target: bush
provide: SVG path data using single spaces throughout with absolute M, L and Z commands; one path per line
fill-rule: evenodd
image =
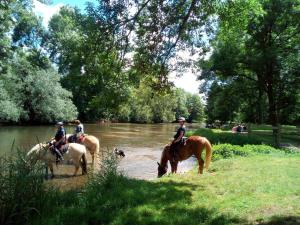
M 108 154 L 103 160 L 100 166 L 100 170 L 95 174 L 90 174 L 88 182 L 82 190 L 75 190 L 63 192 L 59 192 L 55 199 L 49 200 L 53 202 L 51 206 L 54 213 L 50 213 L 46 211 L 42 213 L 38 220 L 33 221 L 29 224 L 62 224 L 71 225 L 80 223 L 78 224 L 107 224 L 114 219 L 119 210 L 125 207 L 129 202 L 124 200 L 124 194 L 123 189 L 128 183 L 129 179 L 124 176 L 117 170 L 118 162 L 114 154 Z
M 54 193 L 46 190 L 43 181 L 44 178 L 41 165 L 37 165 L 31 166 L 25 161 L 24 152 L 19 151 L 18 153 L 12 156 L 1 157 L 0 160 L 0 224 L 24 224 L 35 215 L 39 214 L 42 210 L 46 209 L 51 206 L 50 196 Z
M 241 146 L 237 145 L 225 144 L 221 144 L 217 145 L 213 145 L 213 153 L 212 160 L 215 161 L 221 159 L 231 158 L 236 156 L 240 156 L 244 157 L 257 154 L 267 154 L 276 153 L 293 154 L 297 154 L 297 152 L 289 149 L 277 149 L 267 145 L 247 145 Z

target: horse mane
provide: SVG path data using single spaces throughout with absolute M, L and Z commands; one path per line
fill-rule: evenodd
M 44 143 L 40 143 L 38 144 L 37 144 L 33 147 L 31 148 L 27 154 L 27 156 L 29 156 L 33 154 L 39 154 L 41 150 L 42 150 L 48 145 Z

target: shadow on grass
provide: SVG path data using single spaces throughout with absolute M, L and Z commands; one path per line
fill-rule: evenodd
M 259 222 L 255 224 L 264 225 L 300 225 L 300 216 L 274 216 L 276 217 L 272 217 L 269 221 L 265 222 Z
M 228 215 L 224 215 L 212 209 L 208 209 L 200 207 L 195 207 L 192 203 L 192 190 L 197 187 L 188 183 L 167 181 L 163 182 L 154 182 L 137 180 L 128 178 L 121 176 L 107 178 L 108 180 L 100 183 L 94 182 L 88 186 L 84 193 L 81 193 L 77 204 L 75 205 L 69 201 L 59 207 L 58 213 L 54 214 L 52 218 L 47 215 L 42 215 L 45 221 L 39 221 L 45 224 L 54 224 L 59 222 L 59 224 L 122 224 L 126 225 L 151 224 L 178 224 L 182 225 L 205 224 L 233 224 L 243 222 L 239 219 Z M 63 195 L 69 195 L 66 191 Z

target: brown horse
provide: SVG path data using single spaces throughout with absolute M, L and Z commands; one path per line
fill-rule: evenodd
M 204 163 L 204 161 L 201 156 L 202 152 L 204 148 L 206 149 L 206 153 L 205 166 L 206 170 L 207 170 L 211 161 L 212 153 L 212 147 L 210 143 L 205 137 L 196 136 L 192 136 L 187 139 L 187 140 L 185 145 L 180 147 L 178 153 L 178 159 L 173 160 L 173 155 L 171 151 L 170 150 L 170 145 L 165 146 L 164 150 L 163 150 L 160 163 L 156 162 L 158 163 L 158 177 L 160 177 L 167 173 L 168 165 L 168 161 L 170 161 L 172 174 L 173 173 L 177 173 L 177 169 L 178 161 L 182 161 L 187 159 L 193 155 L 197 158 L 199 164 L 199 168 L 198 172 L 201 174 L 203 173 Z

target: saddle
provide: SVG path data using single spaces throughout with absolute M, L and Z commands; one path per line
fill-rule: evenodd
M 69 146 L 69 144 L 64 144 L 66 145 L 62 145 L 60 149 L 60 150 L 63 156 L 68 150 Z
M 171 144 L 172 157 L 172 161 L 176 161 L 178 160 L 178 156 L 181 146 L 182 148 L 185 144 L 186 146 L 186 142 L 188 139 L 188 137 L 183 137 L 177 145 L 176 143 L 174 147 L 174 145 L 172 146 Z
M 69 145 L 70 144 L 64 144 L 64 146 L 63 144 L 59 150 L 63 156 L 68 150 L 69 146 Z M 49 142 L 49 146 L 50 152 L 54 155 L 56 155 L 56 153 L 54 149 L 54 145 L 50 143 Z
M 181 144 L 184 145 L 185 145 L 187 140 L 188 140 L 188 137 L 183 137 L 181 140 Z
M 85 135 L 84 134 L 82 135 L 78 138 L 76 138 L 76 135 L 72 135 L 68 138 L 68 142 L 71 143 L 82 143 L 84 141 Z

